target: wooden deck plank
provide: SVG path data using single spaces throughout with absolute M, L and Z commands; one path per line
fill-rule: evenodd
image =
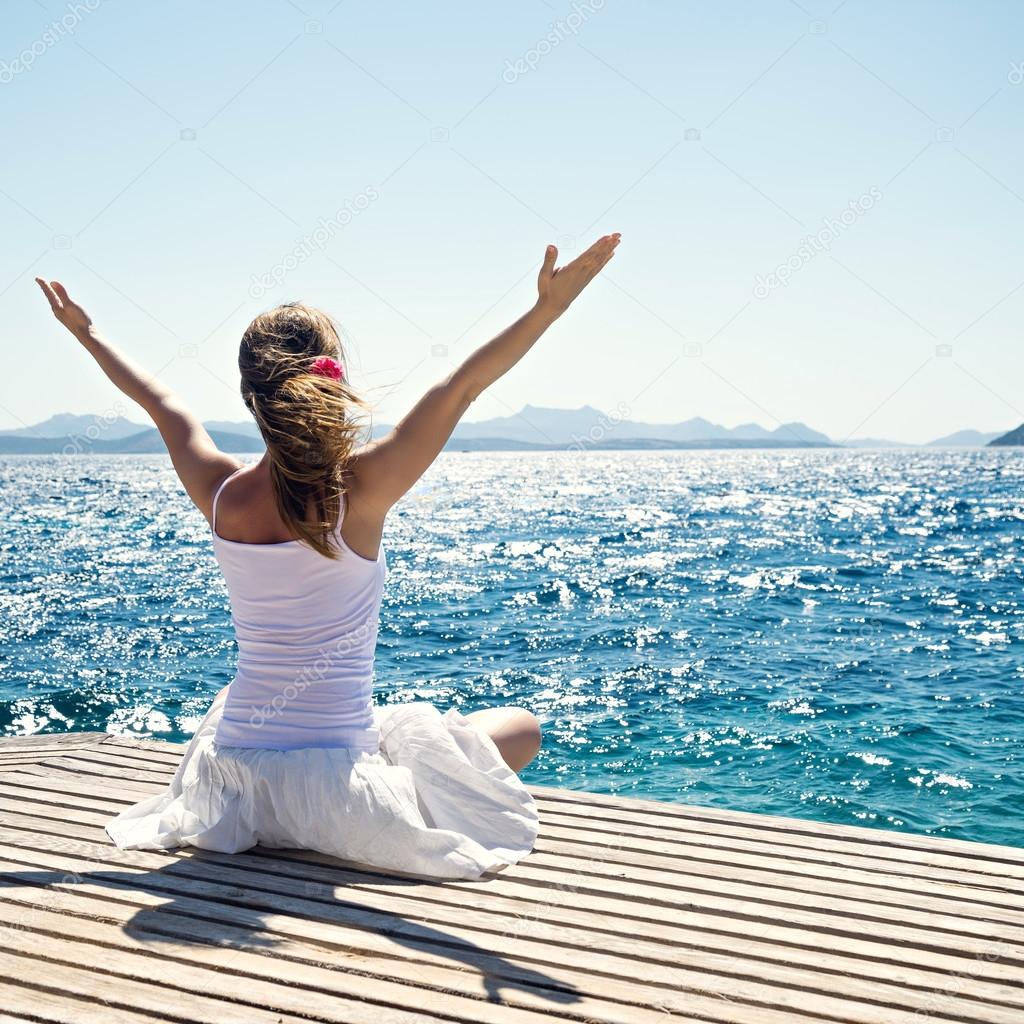
M 619 879 L 616 889 L 666 905 L 702 905 L 740 914 L 748 899 L 773 912 L 783 921 L 791 909 L 799 911 L 813 903 L 815 911 L 843 916 L 849 927 L 870 927 L 873 923 L 909 925 L 966 936 L 993 936 L 1005 938 L 1012 933 L 1020 913 L 997 904 L 975 904 L 968 889 L 959 901 L 944 900 L 933 894 L 917 898 L 917 908 L 905 899 L 882 902 L 868 898 L 803 893 L 766 884 L 756 886 L 699 876 L 681 862 L 675 874 L 606 862 L 598 858 L 584 860 L 575 856 L 544 856 L 542 842 L 538 843 L 539 852 L 517 871 L 517 877 L 542 883 L 561 882 L 564 886 L 570 876 L 574 890 L 598 892 L 608 879 Z M 47 784 L 44 780 L 29 776 L 25 779 L 40 793 Z
M 644 990 L 644 986 L 640 985 L 633 990 L 636 991 L 643 992 Z M 661 993 L 657 993 L 656 991 L 655 995 L 655 999 L 656 998 L 664 994 L 663 992 Z M 616 984 L 613 979 L 610 983 L 610 984 L 613 988 L 615 984 Z M 702 1000 L 694 1000 L 700 1005 L 701 1001 Z M 753 1019 L 757 1019 L 759 1020 L 763 1018 L 759 1017 L 756 1017 Z M 333 933 L 331 936 L 332 940 L 334 938 Z M 568 1014 L 565 1019 L 569 1019 Z M 742 1018 L 739 1019 L 748 1019 L 744 1017 Z M 983 1017 L 979 1019 L 987 1019 Z M 716 1017 L 712 1019 L 720 1019 Z M 564 1018 L 560 1018 L 558 1019 L 562 1019 Z M 782 1018 L 785 1019 L 787 1018 Z
M 587 896 L 587 915 L 572 906 L 570 893 L 519 886 L 500 877 L 484 882 L 459 884 L 454 891 L 440 885 L 431 895 L 445 902 L 463 902 L 465 886 L 473 886 L 488 894 L 491 908 L 507 910 L 510 916 L 526 921 L 542 918 L 561 923 L 594 925 L 594 915 L 605 915 L 604 927 L 610 930 L 623 929 L 632 934 L 641 921 L 647 937 L 671 944 L 676 950 L 704 948 L 732 953 L 741 943 L 749 955 L 827 969 L 842 974 L 856 974 L 886 980 L 892 973 L 892 948 L 879 943 L 831 937 L 836 954 L 818 945 L 799 946 L 799 933 L 773 929 L 773 942 L 767 941 L 745 920 L 734 922 L 729 932 L 700 927 L 700 918 L 694 913 L 680 923 L 663 921 L 661 913 L 644 913 L 643 905 L 622 903 L 605 897 Z M 378 884 L 372 875 L 337 868 L 337 862 L 319 863 L 296 851 L 255 853 L 273 861 L 274 871 L 288 870 L 300 877 L 355 889 Z M 924 987 L 936 984 L 936 976 L 927 972 L 955 973 L 966 966 L 963 960 L 926 951 L 920 957 L 925 970 L 915 975 L 915 951 L 903 947 L 899 950 L 905 978 Z M 92 825 L 92 832 L 82 833 L 100 842 L 105 814 L 78 811 L 71 820 L 66 818 L 67 808 L 50 808 L 44 804 L 32 809 L 36 819 L 51 811 L 54 820 L 68 820 Z M 0 819 L 3 823 L 38 828 L 46 825 L 23 814 L 27 804 L 0 799 Z M 999 972 L 999 965 L 988 967 L 986 973 Z M 221 855 L 207 853 L 195 856 L 216 857 Z M 723 929 L 725 921 L 714 922 Z M 1008 997 L 1005 988 L 999 998 Z
M 547 1024 L 548 1014 L 510 1006 L 496 1007 L 487 1003 L 483 985 L 476 999 L 430 988 L 413 975 L 404 983 L 377 976 L 371 989 L 362 975 L 317 964 L 303 964 L 276 956 L 156 934 L 133 928 L 131 932 L 97 919 L 84 919 L 42 907 L 32 908 L 26 923 L 17 927 L 10 948 L 28 955 L 37 953 L 126 978 L 154 977 L 171 987 L 281 1012 L 294 1013 L 337 1024 L 376 1024 L 382 1014 L 397 1019 L 394 1012 L 412 1008 L 455 1020 L 488 1024 L 497 1020 L 509 1024 Z M 630 1017 L 630 1008 L 608 1005 L 603 1016 L 600 1007 L 589 1006 L 580 1015 L 604 1021 Z M 0 926 L 23 919 L 24 908 L 0 902 Z M 652 1014 L 642 1011 L 637 1020 L 653 1021 Z M 568 993 L 560 1001 L 567 1004 L 574 998 Z M 63 949 L 54 944 L 55 936 L 60 938 Z
M 101 829 L 112 814 L 167 784 L 184 747 L 94 733 L 0 740 L 0 930 L 9 937 L 0 971 L 18 961 L 49 966 L 0 982 L 0 1006 L 17 1020 L 84 1020 L 146 1019 L 247 1020 L 464 1021 L 511 1024 L 545 1021 L 700 1021 L 724 1024 L 973 1022 L 1017 1024 L 1024 1020 L 1024 849 L 536 787 L 543 825 L 535 851 L 519 865 L 479 882 L 430 883 L 301 851 L 256 850 L 230 857 L 191 849 L 170 854 L 116 850 Z M 59 992 L 37 980 L 68 971 L 71 983 Z M 159 1006 L 153 964 L 169 974 Z M 178 997 L 199 999 L 192 1019 Z M 100 990 L 111 993 L 108 1007 L 95 1000 Z
M 597 831 L 561 828 L 558 817 L 544 835 L 555 841 L 539 847 L 533 862 L 539 866 L 546 863 L 542 855 L 550 851 L 572 854 L 572 850 L 557 841 L 580 842 L 593 854 L 587 860 L 657 868 L 659 863 L 650 854 L 664 854 L 672 860 L 668 870 L 677 871 L 680 856 L 699 863 L 702 874 L 729 874 L 727 864 L 733 867 L 732 875 L 757 884 L 759 871 L 774 871 L 795 877 L 793 884 L 814 888 L 815 883 L 805 878 L 852 880 L 857 871 L 894 873 L 903 879 L 885 879 L 886 885 L 915 892 L 921 878 L 1002 890 L 1010 902 L 1024 897 L 1024 880 L 1018 882 L 1005 860 L 988 858 L 980 851 L 974 858 L 943 854 L 913 854 L 914 859 L 878 857 L 878 846 L 871 844 L 858 849 L 846 842 L 837 853 L 813 848 L 774 847 L 761 841 L 734 840 L 731 847 L 726 840 L 710 841 L 684 833 L 665 843 L 637 841 L 643 837 L 613 832 L 604 827 Z M 160 778 L 101 762 L 84 762 L 78 754 L 70 761 L 61 758 L 44 761 L 22 770 L 32 774 L 48 775 L 63 771 L 84 784 L 91 775 L 117 778 L 119 794 L 126 804 L 161 789 Z M 634 877 L 650 878 L 638 873 Z
M 958 840 L 938 840 L 928 837 L 913 836 L 927 843 L 906 843 L 904 834 L 865 829 L 839 835 L 815 835 L 802 830 L 772 829 L 768 826 L 753 830 L 744 822 L 727 831 L 717 820 L 702 821 L 681 817 L 626 814 L 604 806 L 587 808 L 562 801 L 550 803 L 542 791 L 538 795 L 542 812 L 553 809 L 583 822 L 597 820 L 607 827 L 634 833 L 638 827 L 659 828 L 661 835 L 674 835 L 681 839 L 713 847 L 729 844 L 749 849 L 774 848 L 778 856 L 804 856 L 815 853 L 847 861 L 865 857 L 902 863 L 908 872 L 918 865 L 930 865 L 968 871 L 974 862 L 998 864 L 999 873 L 1024 881 L 1024 864 L 1017 849 L 978 843 L 976 849 L 962 846 Z M 878 841 L 880 836 L 892 835 L 893 839 L 887 843 Z
M 553 964 L 539 972 L 535 967 L 498 956 L 482 947 L 445 947 L 424 935 L 421 939 L 399 938 L 383 928 L 366 930 L 282 915 L 263 914 L 229 904 L 217 905 L 217 921 L 212 921 L 209 901 L 188 896 L 164 897 L 118 885 L 113 891 L 85 883 L 74 888 L 76 898 L 83 890 L 105 897 L 105 915 L 124 897 L 136 918 L 156 934 L 176 934 L 183 925 L 195 936 L 211 928 L 220 941 L 233 932 L 241 935 L 245 948 L 258 948 L 319 963 L 334 963 L 368 975 L 410 972 L 422 985 L 437 980 L 436 968 L 445 969 L 440 980 L 450 984 L 453 972 L 462 978 L 468 977 L 471 989 L 483 985 L 491 996 L 514 1004 L 537 993 L 549 1009 L 570 1002 L 563 994 L 583 993 L 594 984 L 594 977 Z M 639 997 L 650 992 L 652 1006 L 666 991 L 637 983 L 622 983 L 613 978 L 601 978 L 599 987 L 605 1000 L 619 999 L 626 1007 L 636 1004 Z M 455 992 L 467 984 L 463 979 L 452 987 Z M 573 1019 L 571 1012 L 556 1019 Z M 184 923 L 169 926 L 176 918 Z M 160 912 L 164 906 L 171 908 L 169 913 Z M 617 1007 L 616 1016 L 627 1012 Z M 113 892 L 118 901 L 107 898 Z M 147 908 L 139 914 L 136 907 Z
M 1024 863 L 1024 848 L 939 837 L 861 826 L 822 822 L 806 819 L 716 808 L 617 796 L 551 787 L 536 787 L 544 799 L 572 807 L 575 813 L 590 813 L 583 808 L 602 809 L 609 818 L 616 820 L 623 816 L 632 819 L 652 818 L 667 822 L 693 821 L 712 822 L 734 829 L 754 829 L 783 837 L 788 834 L 803 834 L 812 840 L 834 838 L 898 848 L 912 847 L 924 850 L 935 849 L 936 842 L 953 853 L 957 850 L 970 856 L 988 853 L 1016 863 Z
M 87 780 L 95 776 L 105 776 L 151 786 L 155 792 L 167 785 L 173 773 L 162 766 L 142 767 L 126 767 L 116 762 L 112 763 L 107 756 L 90 748 L 80 748 L 74 751 L 48 755 L 34 759 L 33 764 L 39 768 L 60 769 L 81 780 Z M 7 770 L 15 770 L 0 764 L 0 776 Z
M 953 871 L 979 870 L 1024 881 L 1024 849 L 944 839 L 938 849 L 931 837 L 851 826 L 819 824 L 802 820 L 740 814 L 707 808 L 693 808 L 682 805 L 661 804 L 662 811 L 655 815 L 644 813 L 651 801 L 626 801 L 597 794 L 585 794 L 539 786 L 530 788 L 552 824 L 629 838 L 660 838 L 672 843 L 685 842 L 707 847 L 710 856 L 731 851 L 736 853 L 768 851 L 779 859 L 807 857 L 810 853 L 839 856 L 841 863 L 856 863 L 855 858 L 898 860 L 909 877 L 918 878 L 920 867 L 931 865 Z M 116 767 L 125 760 L 125 767 L 148 771 L 172 770 L 180 754 L 176 751 L 159 762 L 131 765 L 133 748 L 125 743 L 74 752 L 71 757 Z M 120 777 L 135 779 L 129 770 Z M 90 772 L 103 774 L 97 767 Z M 148 775 L 136 781 L 149 781 Z
M 336 891 L 320 892 L 309 886 L 302 896 L 281 897 L 263 886 L 280 884 L 265 879 L 257 889 L 255 879 L 247 886 L 235 871 L 211 871 L 208 864 L 201 864 L 198 871 L 181 872 L 179 863 L 166 868 L 167 859 L 154 854 L 114 852 L 109 862 L 97 856 L 103 848 L 63 840 L 51 845 L 64 856 L 49 856 L 47 842 L 34 840 L 20 856 L 54 866 L 61 863 L 73 865 L 73 871 L 92 876 L 135 877 L 140 885 L 152 885 L 163 891 L 184 892 L 211 900 L 226 899 L 257 907 L 265 906 L 306 916 L 327 916 L 334 920 L 378 927 L 383 913 L 397 913 L 408 919 L 418 916 L 423 921 L 444 926 L 447 935 L 460 935 L 469 941 L 505 953 L 509 937 L 495 933 L 498 924 L 479 914 L 439 914 L 436 909 L 402 897 L 373 899 L 370 893 L 360 891 L 358 903 L 343 901 Z M 534 935 L 515 944 L 520 951 L 552 941 L 563 948 L 563 957 L 581 967 L 599 960 L 602 973 L 628 977 L 637 958 L 650 970 L 659 961 L 667 966 L 657 971 L 661 984 L 692 987 L 702 975 L 670 970 L 673 959 L 671 946 L 654 949 L 644 942 L 625 938 L 617 941 L 576 930 L 556 929 L 544 924 L 541 939 Z M 584 964 L 580 964 L 577 947 L 602 950 L 602 956 L 583 954 Z M 538 962 L 549 962 L 552 953 L 537 949 L 532 957 Z M 9 847 L 0 847 L 2 857 L 17 856 Z M 318 909 L 310 907 L 317 900 L 324 900 Z M 81 860 L 67 859 L 72 850 Z M 458 927 L 464 916 L 467 928 Z M 834 978 L 829 981 L 830 988 L 837 984 Z M 615 964 L 614 954 L 622 961 Z
M 910 924 L 920 920 L 919 915 L 906 913 L 908 909 L 928 914 L 935 927 L 942 923 L 946 930 L 961 931 L 956 918 L 996 925 L 1005 924 L 1015 929 L 1021 918 L 1021 909 L 1000 902 L 986 903 L 976 900 L 976 890 L 959 891 L 953 886 L 943 886 L 940 891 L 912 897 L 904 893 L 890 894 L 881 889 L 883 899 L 875 890 L 867 889 L 859 896 L 857 886 L 834 884 L 833 889 L 841 899 L 826 899 L 822 892 L 817 892 L 816 907 L 857 916 L 880 917 Z M 675 879 L 675 886 L 685 886 L 688 894 L 710 896 L 725 893 L 742 898 L 751 887 L 714 878 L 702 878 L 681 864 Z M 770 885 L 770 875 L 757 891 L 761 902 L 777 904 L 781 907 L 796 903 L 803 905 L 817 890 L 783 889 Z M 294 864 L 280 855 L 275 860 L 274 873 L 304 879 L 315 877 L 314 869 L 302 863 Z M 104 837 L 99 829 L 89 829 L 66 819 L 62 835 L 102 841 Z M 227 862 L 238 867 L 256 864 L 265 869 L 268 862 L 252 861 L 248 856 L 236 855 Z M 17 821 L 18 808 L 3 804 L 12 812 L 1 815 L 4 821 Z M 545 889 L 535 886 L 533 899 L 542 899 Z
M 788 906 L 761 906 L 740 901 L 723 901 L 702 896 L 685 900 L 651 899 L 649 889 L 647 903 L 651 914 L 664 914 L 666 906 L 675 907 L 679 913 L 687 914 L 689 920 L 712 920 L 720 927 L 723 920 L 734 922 L 748 919 L 760 930 L 791 926 L 856 936 L 872 926 L 872 921 L 845 920 L 826 913 L 808 903 Z M 553 886 L 518 886 L 520 892 L 535 893 L 537 898 L 566 897 L 557 902 L 588 903 L 604 898 L 602 892 L 585 879 L 575 879 L 571 885 L 566 885 L 564 873 L 559 873 Z M 926 928 L 911 928 L 892 924 L 887 931 L 904 943 L 927 949 L 935 947 L 936 937 Z M 958 944 L 974 955 L 985 948 L 984 940 L 976 935 L 960 935 L 957 939 Z M 245 869 L 247 854 L 228 858 L 233 867 Z M 639 888 L 631 883 L 620 882 L 616 889 L 626 891 L 625 895 L 632 896 Z M 290 852 L 286 855 L 276 854 L 274 871 L 279 874 L 285 856 L 295 856 Z M 498 877 L 515 886 L 516 880 L 507 874 Z M 367 878 L 380 880 L 381 875 L 370 872 Z M 643 906 L 641 902 L 634 900 L 630 904 L 632 908 Z M 444 887 L 434 887 L 431 892 L 444 891 Z M 522 865 L 516 871 L 525 871 Z
M 685 947 L 690 947 L 686 957 L 690 966 L 716 970 L 745 970 L 750 976 L 769 982 L 795 984 L 802 972 L 790 969 L 795 959 L 790 951 L 773 966 L 766 952 L 773 948 L 768 942 L 761 942 L 761 959 L 768 962 L 746 964 L 735 957 L 735 941 L 722 946 L 728 955 L 709 955 L 688 941 L 683 929 L 649 929 L 651 939 L 656 936 L 671 945 L 667 947 L 675 956 Z M 848 975 L 852 978 L 860 973 L 858 960 L 818 954 L 816 961 L 800 965 L 818 974 L 804 972 L 803 987 L 808 988 L 821 983 L 824 972 L 832 973 L 841 979 Z M 887 976 L 892 974 L 892 965 L 882 965 L 884 969 L 874 972 L 874 979 L 867 982 L 845 981 L 833 982 L 836 994 L 856 989 L 862 998 L 879 996 L 887 993 L 894 998 L 901 993 L 894 992 Z M 977 980 L 971 997 L 1016 1007 L 1015 1013 L 1024 1013 L 1024 990 Z M 947 971 L 917 971 L 903 966 L 902 983 L 927 992 L 940 990 L 948 978 Z M 5 899 L 26 899 L 25 893 L 12 893 L 0 886 L 0 903 Z M 747 946 L 745 956 L 752 959 L 758 950 Z M 637 947 L 636 954 L 646 959 L 644 948 Z M 194 934 L 195 924 L 187 926 L 186 933 Z M 601 1016 L 591 1008 L 587 1013 L 593 1017 Z M 46 905 L 52 909 L 49 893 Z M 109 904 L 103 914 L 110 915 Z M 867 963 L 869 976 L 873 964 Z M 27 898 L 32 899 L 31 891 Z
M 683 863 L 684 851 L 676 850 L 675 870 L 687 874 L 699 872 L 701 878 L 738 880 L 754 884 L 767 883 L 801 893 L 824 892 L 853 896 L 858 893 L 872 902 L 888 902 L 900 905 L 909 897 L 911 906 L 937 906 L 946 904 L 951 913 L 974 909 L 982 917 L 986 916 L 986 907 L 1024 909 L 1024 894 L 999 888 L 990 893 L 971 886 L 966 892 L 963 883 L 936 882 L 930 885 L 928 897 L 920 895 L 919 880 L 912 883 L 903 876 L 887 877 L 880 874 L 848 869 L 839 869 L 827 872 L 821 877 L 774 868 L 770 872 L 713 860 L 696 862 L 689 852 L 685 854 L 688 863 Z M 52 807 L 47 802 L 37 802 L 33 813 L 58 819 L 102 825 L 117 811 L 115 806 L 106 805 L 103 810 L 89 810 L 82 808 Z M 8 791 L 0 783 L 0 810 L 25 811 L 6 798 Z M 629 854 L 614 850 L 600 855 L 629 862 Z M 573 840 L 589 849 L 590 834 L 584 834 Z M 560 836 L 560 830 L 547 826 L 544 834 Z
M 919 1020 L 918 1010 L 930 1011 L 935 993 L 900 990 L 903 1001 L 916 1008 L 913 1013 L 885 1001 L 886 990 L 874 989 L 870 1002 L 854 1001 L 823 991 L 765 985 L 749 978 L 717 978 L 686 967 L 670 973 L 658 972 L 659 989 L 653 989 L 653 1007 L 662 1021 L 666 1010 L 688 1010 L 714 1020 L 742 1022 L 779 1022 L 791 1020 L 785 1013 L 797 1012 L 801 1000 L 812 1003 L 830 1017 L 869 1024 L 910 1024 Z M 949 1010 L 956 1014 L 971 1013 L 970 1019 L 998 1024 L 1017 1024 L 1021 1011 L 983 1003 L 960 996 Z M 584 1020 L 655 1020 L 639 1008 L 624 1004 L 595 1017 L 592 999 L 582 1014 Z M 597 975 L 589 983 L 602 987 L 609 983 L 600 970 L 601 958 L 595 954 L 588 968 Z M 724 983 L 727 1000 L 724 1004 L 706 995 L 707 987 L 712 986 L 719 991 Z M 575 999 L 558 1007 L 563 1019 L 575 1019 Z M 619 980 L 617 989 L 629 992 L 643 991 L 644 986 L 626 986 Z M 959 1019 L 943 1012 L 931 1014 L 932 1019 L 943 1021 Z M 587 978 L 586 974 L 577 973 L 576 977 Z
M 646 901 L 665 905 L 680 904 L 672 892 L 666 893 L 664 889 L 644 885 L 638 886 L 633 880 L 617 883 L 616 888 L 620 890 L 626 889 L 629 895 L 646 897 Z M 61 784 L 57 781 L 31 776 L 27 779 L 32 787 L 28 793 L 43 801 L 53 800 L 55 795 L 57 803 L 65 803 L 67 798 L 60 796 Z M 601 894 L 594 887 L 602 881 L 581 875 L 571 879 L 571 890 L 586 893 L 590 899 Z M 553 873 L 549 870 L 543 873 L 539 883 L 553 882 L 558 889 L 564 889 L 569 880 L 564 872 Z M 518 881 L 537 882 L 537 871 L 523 864 L 518 867 L 515 876 Z M 706 885 L 702 895 L 706 897 L 705 902 L 710 895 Z M 974 894 L 968 889 L 964 897 L 970 899 Z M 54 787 L 52 793 L 47 796 L 46 791 L 49 786 Z M 729 905 L 718 903 L 716 908 L 721 909 Z M 808 900 L 800 900 L 798 906 L 804 906 Z M 901 923 L 905 915 L 900 912 L 899 917 Z M 111 813 L 118 808 L 112 805 Z M 101 805 L 95 804 L 96 809 L 101 809 Z M 292 852 L 287 856 L 296 856 Z M 739 906 L 745 905 L 740 901 Z M 535 858 L 526 858 L 530 861 Z
M 954 884 L 937 883 L 930 886 L 927 895 L 905 892 L 902 888 L 884 885 L 885 879 L 877 875 L 838 874 L 823 881 L 802 876 L 792 879 L 786 874 L 753 871 L 743 874 L 726 865 L 687 864 L 681 857 L 676 861 L 677 878 L 686 879 L 686 885 L 701 888 L 711 885 L 713 891 L 738 891 L 733 887 L 736 880 L 773 887 L 778 890 L 805 896 L 814 893 L 828 893 L 868 903 L 876 903 L 927 910 L 941 910 L 945 913 L 1016 923 L 1024 906 L 1024 898 L 1016 893 L 998 891 L 990 893 Z M 52 806 L 39 790 L 32 790 L 31 813 L 37 817 L 48 817 L 71 823 L 81 822 L 101 827 L 116 809 L 98 810 Z M 277 870 L 285 869 L 288 873 L 310 875 L 317 869 L 304 863 L 293 864 L 296 853 L 292 851 L 277 855 Z M 23 795 L 21 801 L 9 799 L 7 793 L 16 791 L 0 785 L 0 812 L 24 813 L 30 808 Z M 102 831 L 80 835 L 103 839 Z M 487 882 L 492 892 L 494 882 Z
M 68 749 L 76 747 L 102 744 L 109 734 L 94 731 L 92 732 L 57 733 L 13 737 L 7 736 L 0 737 L 0 750 L 26 750 L 40 748 L 55 748 Z
M 127 928 L 97 918 L 74 915 L 74 904 L 65 902 L 32 909 L 31 930 L 59 934 L 85 944 L 96 943 L 115 953 L 134 951 L 166 961 L 178 961 L 225 973 L 233 979 L 227 983 L 206 979 L 205 994 L 232 993 L 239 987 L 238 979 L 277 982 L 318 994 L 316 999 L 303 1003 L 302 1011 L 325 1021 L 351 1021 L 351 1000 L 362 1000 L 387 1012 L 390 1007 L 416 1008 L 473 1024 L 549 1024 L 552 1007 L 569 1017 L 608 1024 L 653 1024 L 664 1020 L 664 1014 L 646 1007 L 599 1000 L 568 989 L 521 988 L 504 993 L 501 1006 L 491 1002 L 494 983 L 479 973 L 439 968 L 405 960 L 398 971 L 394 960 L 347 955 L 335 956 L 333 965 L 321 950 L 315 959 L 299 954 L 300 944 L 293 944 L 286 958 L 280 945 L 274 943 L 272 951 L 252 952 L 239 942 L 226 946 L 222 925 L 165 914 L 159 931 L 129 918 Z M 17 918 L 24 908 L 0 902 L 0 923 Z M 262 990 L 262 1005 L 281 1010 L 292 1004 Z M 248 933 L 238 930 L 243 944 Z
M 540 853 L 531 856 L 529 865 L 520 865 L 516 877 L 544 882 L 569 883 L 578 892 L 601 891 L 611 879 L 617 879 L 616 890 L 634 897 L 639 895 L 667 906 L 701 906 L 735 914 L 749 913 L 750 904 L 758 905 L 762 915 L 769 910 L 775 920 L 788 920 L 793 913 L 803 915 L 811 905 L 819 918 L 829 915 L 833 927 L 863 928 L 881 925 L 909 927 L 932 932 L 942 931 L 966 939 L 992 937 L 1007 941 L 1024 938 L 1015 931 L 1021 914 L 995 907 L 984 907 L 985 913 L 968 915 L 962 906 L 954 905 L 955 913 L 950 911 L 949 901 L 925 899 L 923 909 L 910 908 L 905 902 L 885 904 L 866 900 L 809 894 L 811 898 L 802 898 L 800 893 L 769 886 L 745 886 L 687 874 L 682 868 L 675 876 L 630 866 L 609 864 L 596 860 L 583 861 L 575 857 L 545 857 Z M 228 862 L 233 867 L 241 867 L 247 862 L 237 855 Z M 283 879 L 277 883 L 281 892 L 290 892 Z
M 0 951 L 0 977 L 15 982 L 24 981 L 24 995 L 8 1004 L 21 1013 L 30 1012 L 40 993 L 65 993 L 80 1000 L 91 1000 L 102 1005 L 141 1014 L 152 1014 L 158 1019 L 194 1022 L 198 1024 L 308 1024 L 308 1019 L 295 1015 L 286 1015 L 226 999 L 217 999 L 168 986 L 165 974 L 150 956 L 137 977 L 123 978 L 110 973 L 100 964 L 99 970 L 90 970 L 58 958 L 72 949 L 68 943 L 62 952 L 59 937 L 38 941 L 32 933 L 15 928 L 8 933 L 13 947 L 19 947 L 19 952 Z M 440 1018 L 409 1017 L 408 1024 Z M 364 1018 L 368 1024 L 379 1024 L 379 1017 L 374 1021 Z M 75 946 L 75 952 L 86 955 L 85 950 Z M 159 982 L 149 980 L 159 974 Z M 74 1017 L 59 1018 L 75 1022 Z
M 51 1024 L 150 1024 L 154 1021 L 173 1021 L 180 1024 L 181 1017 L 162 1016 L 154 1012 L 141 1013 L 87 999 L 80 999 L 67 992 L 56 992 L 23 987 L 0 979 L 0 1005 L 9 1011 L 26 1016 L 0 1017 L 0 1021 L 7 1020 Z

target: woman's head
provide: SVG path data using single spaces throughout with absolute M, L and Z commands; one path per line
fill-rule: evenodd
M 327 373 L 313 371 L 313 363 L 325 357 L 344 363 L 341 341 L 332 320 L 321 311 L 295 302 L 277 307 L 255 318 L 243 335 L 239 353 L 242 397 L 257 423 L 267 447 L 271 478 L 279 514 L 295 536 L 328 557 L 336 557 L 339 551 L 330 538 L 340 512 L 346 465 L 363 432 L 357 414 L 364 407 L 344 376 L 338 379 Z M 315 522 L 309 522 L 309 507 L 316 508 Z

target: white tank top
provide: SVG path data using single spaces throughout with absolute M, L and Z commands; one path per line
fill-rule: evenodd
M 216 533 L 217 501 L 234 472 L 216 490 L 211 518 L 214 552 L 227 584 L 238 649 L 237 674 L 230 686 L 215 739 L 218 744 L 254 748 L 289 749 L 313 747 L 343 747 L 376 752 L 380 743 L 372 706 L 373 666 L 383 585 L 387 570 L 383 546 L 374 561 L 354 553 L 341 537 L 341 515 L 334 533 L 342 555 L 330 560 L 297 540 L 262 545 L 230 541 Z

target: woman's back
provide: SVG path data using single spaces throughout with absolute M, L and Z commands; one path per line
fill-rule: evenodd
M 289 303 L 260 314 L 246 328 L 239 347 L 240 392 L 267 448 L 258 468 L 244 474 L 233 457 L 218 450 L 205 427 L 176 395 L 121 354 L 96 328 L 59 282 L 38 281 L 55 315 L 93 355 L 113 382 L 153 417 L 186 491 L 211 522 L 214 551 L 227 581 L 239 652 L 236 679 L 216 696 L 166 789 L 122 810 L 105 828 L 121 849 L 173 849 L 184 845 L 232 853 L 258 845 L 306 849 L 382 868 L 443 878 L 476 878 L 518 861 L 533 847 L 538 822 L 534 800 L 514 771 L 532 761 L 540 746 L 540 723 L 523 708 L 485 709 L 467 715 L 419 701 L 372 705 L 372 672 L 385 565 L 380 543 L 385 516 L 433 463 L 472 401 L 520 360 L 614 254 L 620 236 L 609 234 L 564 267 L 556 267 L 557 249 L 549 245 L 539 272 L 537 303 L 511 326 L 471 354 L 382 438 L 367 439 L 357 413 L 366 407 L 345 375 L 341 339 L 329 316 L 302 303 Z M 218 503 L 229 480 L 237 480 L 238 505 L 229 500 L 226 530 L 218 532 Z
M 266 544 L 228 540 L 217 532 L 217 508 L 226 485 L 238 474 L 232 474 L 219 486 L 214 499 L 212 519 L 214 551 L 227 583 L 239 652 L 237 674 L 230 686 L 216 741 L 228 746 L 288 749 L 307 747 L 347 747 L 375 752 L 380 744 L 372 708 L 373 665 L 381 597 L 387 567 L 382 547 L 374 561 L 352 551 L 341 536 L 341 520 L 334 531 L 340 557 L 330 560 L 296 539 Z

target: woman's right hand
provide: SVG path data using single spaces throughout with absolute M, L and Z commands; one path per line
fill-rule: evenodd
M 583 253 L 562 268 L 556 268 L 557 248 L 553 245 L 548 246 L 538 280 L 538 307 L 553 317 L 561 315 L 612 257 L 621 237 L 618 232 L 601 238 Z

